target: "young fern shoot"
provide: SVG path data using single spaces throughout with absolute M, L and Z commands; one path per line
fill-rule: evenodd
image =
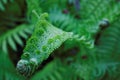
M 17 65 L 17 71 L 23 75 L 27 77 L 29 77 L 33 72 L 34 74 L 34 72 L 43 61 L 48 58 L 51 53 L 57 48 L 61 46 L 60 45 L 68 39 L 71 39 L 73 37 L 73 33 L 69 32 L 65 32 L 55 27 L 51 24 L 45 19 L 48 15 L 49 14 L 45 13 L 43 15 L 42 13 L 38 20 L 36 24 L 35 23 L 35 28 L 33 33 L 32 35 L 27 42 L 27 43 L 23 52 L 23 55 L 22 55 L 20 60 Z

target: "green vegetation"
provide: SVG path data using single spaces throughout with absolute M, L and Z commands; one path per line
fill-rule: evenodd
M 2 67 L 0 71 L 0 80 L 120 80 L 120 68 L 119 70 L 120 64 L 120 36 L 119 38 L 120 32 L 120 0 L 1 0 L 0 3 L 0 66 Z

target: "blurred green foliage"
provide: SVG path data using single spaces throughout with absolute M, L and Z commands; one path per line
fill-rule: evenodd
M 120 32 L 120 0 L 0 0 L 0 66 L 2 67 L 0 70 L 0 80 L 120 80 L 120 68 L 119 70 L 120 64 L 120 36 L 119 38 Z M 18 61 L 21 60 L 20 58 L 22 54 L 25 51 L 24 46 L 32 45 L 27 52 L 31 54 L 30 58 L 32 66 L 35 66 L 36 62 L 40 62 L 36 69 L 32 70 L 32 75 L 29 68 L 27 68 L 26 72 L 21 72 L 22 74 L 16 71 L 15 67 L 16 67 Z M 33 37 L 38 27 L 46 25 L 46 23 L 41 24 L 41 18 L 39 16 L 46 12 L 50 15 L 47 19 L 48 24 L 47 31 L 43 30 L 43 32 L 47 32 L 44 35 L 37 37 L 40 40 L 31 40 L 31 37 Z M 56 43 L 57 38 L 53 38 L 52 40 L 48 40 L 52 34 L 57 35 L 60 33 L 54 34 L 55 31 L 59 32 L 59 30 L 65 32 L 72 32 L 74 36 L 70 39 L 66 40 L 65 38 L 68 36 L 62 35 L 61 34 L 60 39 L 62 38 L 63 41 L 59 41 Z M 42 48 L 38 46 L 34 49 L 34 45 L 30 44 L 34 42 L 40 45 L 47 45 L 43 49 L 43 53 L 37 54 L 41 51 L 37 50 Z M 35 55 L 29 51 L 33 49 L 36 51 Z M 45 43 L 48 41 L 55 46 L 51 46 Z M 28 67 L 25 65 L 21 65 L 22 69 Z M 45 55 L 45 51 L 49 53 L 49 55 Z M 38 57 L 40 54 L 41 58 L 39 60 Z M 41 34 L 42 28 L 39 29 Z M 51 27 L 52 24 L 56 27 Z M 23 76 L 26 75 L 30 74 L 30 76 Z M 44 40 L 41 40 L 43 36 Z M 29 56 L 26 54 L 25 52 L 25 56 Z M 26 57 L 24 60 L 26 61 Z

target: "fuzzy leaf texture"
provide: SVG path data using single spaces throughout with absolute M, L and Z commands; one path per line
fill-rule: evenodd
M 26 46 L 24 50 L 24 52 L 22 56 L 20 61 L 18 62 L 17 66 L 17 70 L 22 74 L 26 76 L 30 76 L 35 70 L 36 68 L 37 70 L 38 65 L 42 63 L 43 61 L 44 60 L 48 58 L 51 52 L 52 53 L 56 48 L 60 47 L 60 45 L 68 39 L 72 38 L 73 34 L 74 33 L 69 32 L 65 32 L 55 27 L 46 20 L 45 19 L 46 15 L 47 17 L 48 15 L 49 14 L 45 13 L 40 16 L 40 21 L 39 19 L 35 26 L 35 29 L 32 35 L 28 41 L 27 42 Z

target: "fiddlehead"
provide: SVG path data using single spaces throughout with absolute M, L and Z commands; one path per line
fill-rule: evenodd
M 72 38 L 73 34 L 74 33 L 69 32 L 65 32 L 55 27 L 46 20 L 45 19 L 46 16 L 49 16 L 45 13 L 40 16 L 40 21 L 39 19 L 37 23 L 36 23 L 34 31 L 31 37 L 30 38 L 27 42 L 26 46 L 24 50 L 24 52 L 22 56 L 20 61 L 18 62 L 17 66 L 17 70 L 22 74 L 26 76 L 30 76 L 35 70 L 38 66 L 38 65 L 42 63 L 42 61 L 48 58 L 51 52 L 52 53 L 56 48 L 60 47 L 61 44 L 65 41 L 70 38 Z

